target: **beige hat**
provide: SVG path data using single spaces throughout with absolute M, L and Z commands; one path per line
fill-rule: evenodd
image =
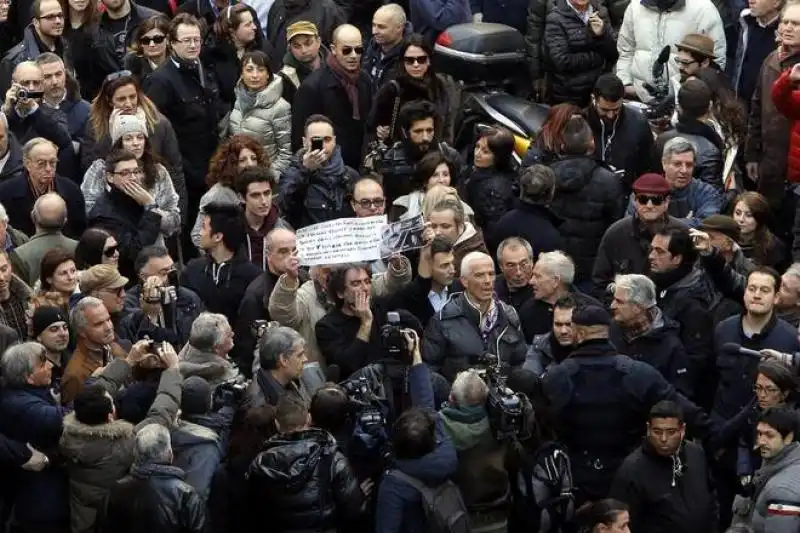
M 708 36 L 703 34 L 692 33 L 686 35 L 681 42 L 675 45 L 678 50 L 685 50 L 711 59 L 715 59 L 714 46 L 714 40 Z
M 286 34 L 287 42 L 296 36 L 300 35 L 319 36 L 318 30 L 315 24 L 309 21 L 301 20 L 303 21 L 298 21 L 288 26 Z
M 82 293 L 87 294 L 98 290 L 107 289 L 118 289 L 124 287 L 129 282 L 128 278 L 120 275 L 116 266 L 108 264 L 94 265 L 82 273 L 80 280 L 80 289 Z

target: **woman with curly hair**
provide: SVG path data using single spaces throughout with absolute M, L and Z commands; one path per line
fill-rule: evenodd
M 144 174 L 142 185 L 153 197 L 157 206 L 156 212 L 161 215 L 161 232 L 166 238 L 177 232 L 181 225 L 181 214 L 186 212 L 186 205 L 181 203 L 168 171 L 159 161 L 158 157 L 153 152 L 150 144 L 146 125 L 135 116 L 118 114 L 115 110 L 111 135 L 114 150 L 124 149 L 132 153 L 141 161 Z M 85 173 L 81 188 L 85 200 L 87 216 L 90 213 L 96 202 L 103 194 L 107 184 L 105 176 L 106 172 L 106 163 L 104 159 L 97 159 Z
M 211 188 L 200 198 L 198 214 L 191 233 L 191 239 L 195 246 L 199 246 L 203 220 L 203 210 L 205 206 L 211 203 L 239 204 L 243 203 L 241 196 L 235 191 L 234 184 L 235 179 L 242 170 L 256 166 L 270 168 L 270 161 L 259 141 L 247 135 L 235 135 L 219 145 L 210 162 L 206 183 Z
M 557 157 L 563 153 L 563 130 L 568 121 L 574 116 L 581 116 L 581 109 L 574 104 L 565 103 L 551 106 L 540 132 L 533 143 L 529 147 L 522 163 L 523 168 L 539 164 L 548 165 L 555 161 Z
M 758 192 L 748 191 L 737 196 L 732 204 L 732 216 L 739 227 L 740 235 L 738 242 L 745 256 L 760 265 L 773 267 L 782 272 L 787 265 L 788 259 L 786 246 L 769 228 L 772 221 L 772 212 L 766 198 Z
M 157 14 L 149 17 L 140 23 L 135 30 L 129 51 L 124 60 L 125 69 L 133 73 L 140 84 L 154 71 L 167 60 L 169 53 L 169 34 L 170 20 L 165 14 Z
M 148 137 L 154 153 L 163 159 L 175 186 L 177 192 L 181 198 L 187 198 L 183 169 L 183 161 L 174 129 L 169 120 L 159 112 L 155 105 L 142 91 L 138 81 L 130 71 L 120 71 L 106 77 L 97 96 L 92 101 L 87 129 L 86 141 L 82 149 L 81 160 L 83 173 L 95 160 L 105 158 L 111 150 L 112 144 L 111 135 L 112 115 L 115 110 L 124 115 L 135 115 L 145 124 L 149 133 Z

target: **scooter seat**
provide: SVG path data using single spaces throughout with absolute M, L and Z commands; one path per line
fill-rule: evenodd
M 534 103 L 524 99 L 504 93 L 497 93 L 486 96 L 486 100 L 487 104 L 516 124 L 531 137 L 535 137 L 541 129 L 546 119 L 549 107 L 543 104 Z

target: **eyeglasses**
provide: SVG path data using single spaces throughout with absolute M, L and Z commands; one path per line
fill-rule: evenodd
M 753 391 L 757 394 L 776 394 L 780 392 L 780 389 L 774 387 L 755 385 Z
M 429 57 L 426 55 L 421 56 L 405 56 L 404 59 L 405 64 L 410 66 L 414 64 L 424 65 L 428 64 Z
M 110 258 L 114 256 L 114 255 L 118 253 L 119 246 L 118 244 L 109 247 L 103 250 L 103 255 L 108 258 Z
M 143 171 L 139 169 L 127 169 L 122 171 L 117 172 L 116 170 L 113 174 L 124 177 L 124 178 L 128 178 L 136 176 L 143 176 Z
M 109 83 L 124 77 L 132 77 L 133 75 L 131 71 L 127 70 L 117 71 L 106 76 L 105 83 Z
M 59 160 L 40 160 L 35 162 L 36 169 L 43 170 L 47 168 L 51 168 L 55 169 L 57 166 Z
M 178 39 L 177 42 L 183 45 L 190 46 L 188 45 L 195 44 L 201 44 L 203 40 L 199 37 L 188 37 L 186 38 Z
M 354 51 L 356 55 L 362 55 L 364 50 L 363 46 L 343 46 L 342 49 L 342 54 L 346 56 L 350 56 Z
M 372 199 L 353 200 L 363 209 L 368 209 L 372 207 L 377 208 L 382 208 L 385 204 L 385 198 L 376 198 Z
M 52 21 L 57 20 L 64 20 L 65 17 L 63 13 L 52 13 L 54 14 L 43 15 L 45 16 L 36 17 L 40 20 Z
M 677 65 L 682 66 L 689 66 L 698 62 L 696 60 L 684 59 L 683 59 L 676 56 L 672 59 Z
M 159 45 L 165 42 L 167 36 L 163 35 L 158 35 L 150 37 L 145 36 L 139 39 L 140 44 L 145 45 L 150 45 L 152 44 Z
M 636 201 L 641 205 L 645 205 L 649 202 L 654 206 L 661 206 L 665 202 L 666 198 L 665 196 L 651 195 L 645 195 L 641 194 L 636 196 Z

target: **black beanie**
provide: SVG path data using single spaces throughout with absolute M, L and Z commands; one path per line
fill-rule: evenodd
M 56 307 L 48 306 L 43 306 L 36 309 L 32 317 L 32 337 L 35 338 L 39 336 L 44 330 L 54 323 L 62 321 L 69 325 L 69 322 L 62 310 Z
M 197 376 L 191 376 L 183 380 L 182 386 L 181 409 L 184 414 L 189 415 L 198 415 L 207 413 L 211 410 L 212 394 L 212 389 L 208 381 L 201 377 Z

